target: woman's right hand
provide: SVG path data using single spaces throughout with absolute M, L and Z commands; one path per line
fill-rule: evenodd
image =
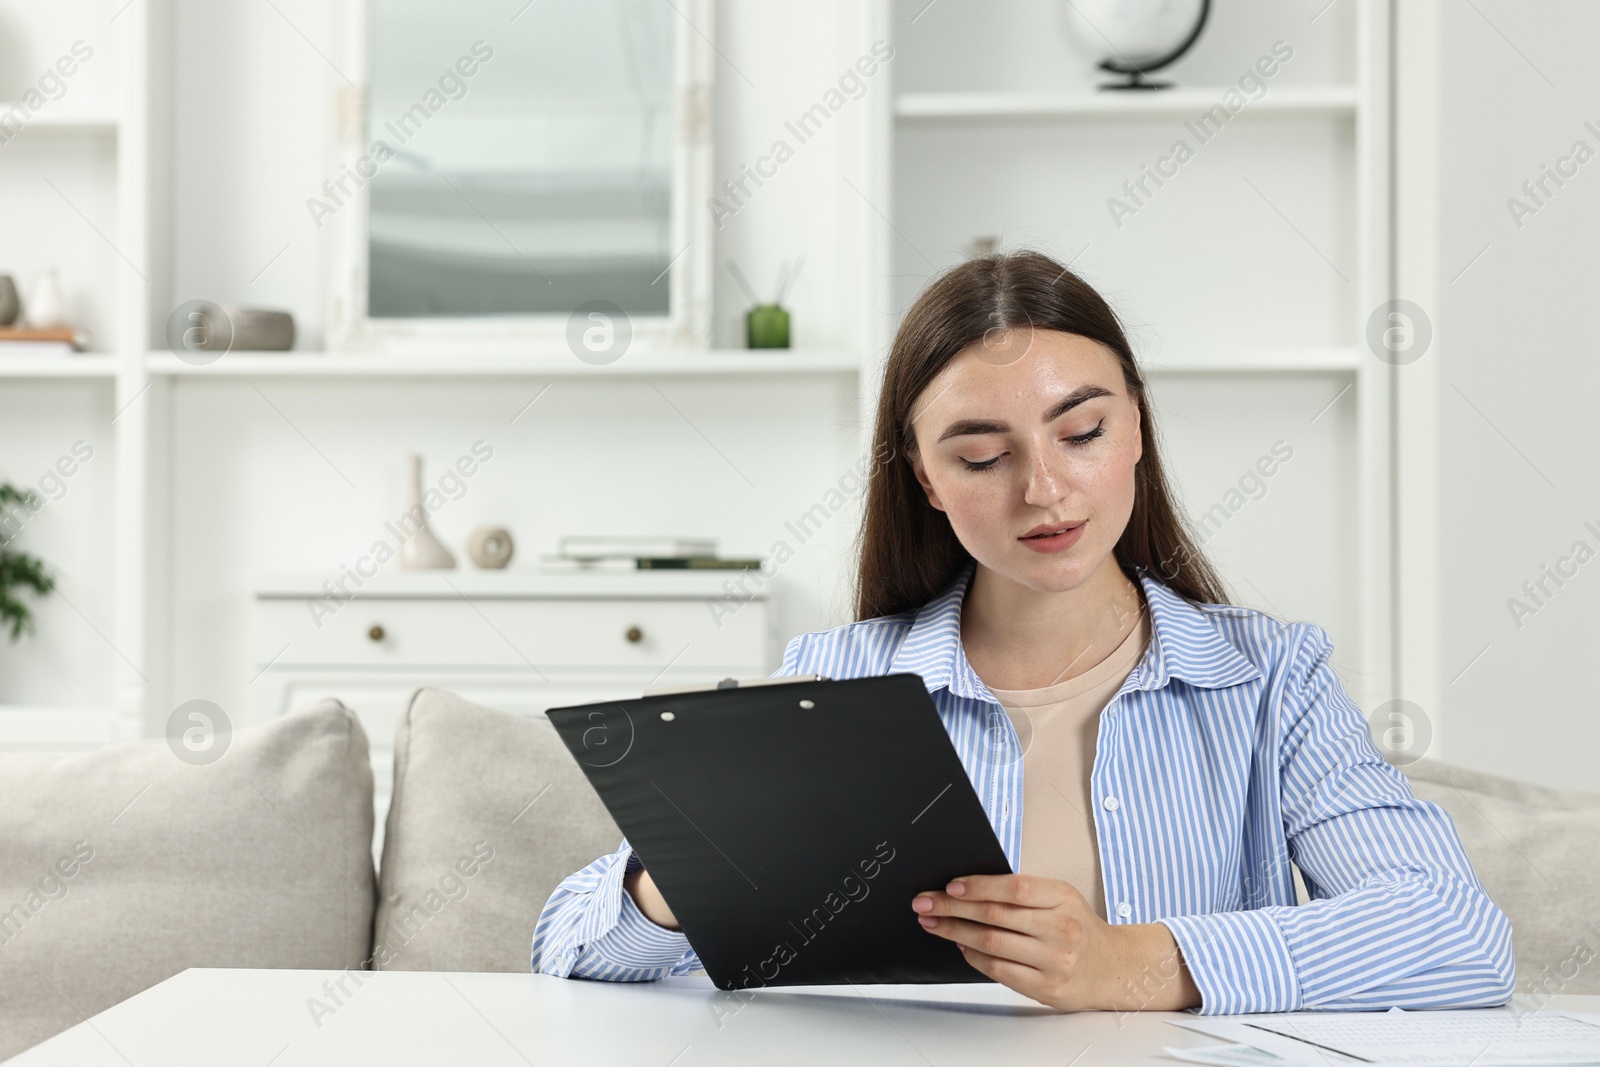
M 658 925 L 673 930 L 680 929 L 674 916 L 646 869 L 641 868 L 627 873 L 624 880 L 624 888 L 631 895 L 642 914 L 648 919 Z

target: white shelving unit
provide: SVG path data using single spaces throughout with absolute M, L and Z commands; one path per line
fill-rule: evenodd
M 1228 87 L 1210 88 L 1179 87 L 1168 91 L 1137 93 L 1030 92 L 1000 91 L 976 92 L 907 92 L 895 97 L 894 116 L 901 121 L 957 121 L 987 119 L 1087 118 L 1125 119 L 1140 116 L 1160 117 L 1191 116 L 1213 105 Z M 1323 86 L 1319 87 L 1289 87 L 1267 95 L 1252 105 L 1255 110 L 1280 113 L 1339 114 L 1355 112 L 1359 96 L 1354 86 Z
M 151 732 L 176 696 L 167 673 L 171 627 L 168 520 L 173 445 L 167 418 L 181 392 L 209 378 L 227 382 L 282 381 L 313 397 L 361 381 L 423 392 L 457 381 L 626 378 L 733 379 L 767 383 L 779 391 L 801 374 L 841 383 L 858 397 L 860 426 L 870 430 L 884 354 L 897 321 L 896 276 L 928 272 L 920 259 L 910 262 L 896 227 L 897 143 L 910 133 L 972 137 L 999 128 L 1063 137 L 1073 131 L 1133 129 L 1194 112 L 1217 98 L 1216 78 L 1170 92 L 1133 94 L 924 86 L 896 95 L 893 87 L 914 40 L 895 39 L 902 56 L 883 68 L 864 101 L 856 188 L 870 292 L 861 303 L 860 350 L 631 352 L 614 365 L 594 367 L 556 353 L 451 357 L 449 353 L 378 356 L 308 352 L 277 354 L 234 352 L 199 367 L 156 347 L 168 308 L 165 192 L 173 156 L 164 124 L 173 107 L 166 86 L 173 35 L 169 0 L 86 4 L 82 12 L 24 7 L 20 0 L 0 0 L 49 24 L 53 41 L 63 20 L 79 18 L 115 74 L 105 100 L 44 112 L 5 150 L 8 165 L 27 144 L 91 152 L 107 162 L 114 216 L 66 217 L 106 264 L 91 286 L 110 328 L 97 331 L 97 351 L 69 358 L 19 358 L 0 362 L 0 390 L 33 390 L 45 404 L 62 395 L 94 397 L 114 467 L 110 528 L 96 531 L 110 556 L 110 618 L 94 617 L 109 678 L 104 706 L 0 706 L 0 740 L 48 748 L 53 714 L 60 711 L 60 745 L 68 747 Z M 1173 347 L 1145 366 L 1160 387 L 1224 380 L 1304 382 L 1326 376 L 1351 384 L 1357 406 L 1355 511 L 1361 535 L 1358 570 L 1365 700 L 1389 693 L 1390 655 L 1389 369 L 1362 349 L 1365 312 L 1389 294 L 1388 8 L 1391 0 L 1354 0 L 1353 77 L 1328 84 L 1280 85 L 1252 107 L 1265 122 L 1340 126 L 1351 144 L 1346 175 L 1354 206 L 1351 315 L 1334 334 L 1291 343 L 1213 337 L 1173 338 Z M 872 0 L 858 10 L 864 42 L 896 38 L 892 0 Z M 8 213 L 61 204 L 40 181 L 7 204 Z M 943 8 L 971 0 L 945 0 L 917 25 L 945 15 Z M 33 249 L 30 262 L 54 250 Z
M 94 536 L 111 540 L 111 619 L 84 619 L 104 644 L 106 701 L 93 707 L 0 703 L 0 741 L 21 748 L 80 748 L 142 734 L 145 685 L 145 463 L 148 429 L 146 414 L 136 402 L 148 384 L 141 359 L 149 335 L 151 193 L 151 28 L 166 18 L 163 0 L 129 5 L 98 0 L 73 7 L 8 4 L 8 36 L 21 26 L 15 57 L 24 72 L 43 71 L 78 40 L 90 43 L 94 59 L 83 62 L 57 100 L 49 100 L 4 147 L 10 173 L 6 211 L 22 233 L 22 220 L 49 213 L 61 221 L 59 233 L 72 248 L 93 250 L 101 257 L 93 263 L 63 250 L 54 233 L 42 240 L 13 233 L 6 249 L 13 263 L 55 263 L 74 271 L 68 288 L 93 295 L 93 306 L 74 309 L 92 312 L 102 325 L 93 331 L 95 352 L 64 357 L 0 357 L 0 391 L 61 384 L 96 390 L 110 405 L 95 415 L 111 444 L 112 484 L 111 525 Z M 58 394 L 39 393 L 46 404 Z M 109 206 L 110 220 L 98 209 Z
M 26 128 L 36 133 L 61 132 L 88 132 L 115 135 L 119 132 L 120 120 L 117 114 L 111 111 L 71 111 L 59 112 L 52 110 L 30 119 Z M 13 102 L 0 102 L 0 116 L 11 112 L 18 106 Z
M 1249 69 L 1242 47 L 1217 37 L 1230 31 L 1214 18 L 1191 57 L 1205 75 L 1185 77 L 1182 64 L 1160 73 L 1179 85 L 1162 91 L 1097 92 L 1083 59 L 1046 51 L 1055 28 L 1042 1 L 1002 11 L 959 0 L 930 9 L 919 0 L 878 0 L 865 18 L 868 39 L 893 39 L 896 50 L 864 150 L 880 176 L 862 194 L 874 205 L 876 302 L 883 308 L 902 308 L 914 280 L 955 262 L 948 244 L 916 246 L 924 220 L 971 207 L 949 200 L 944 213 L 933 190 L 958 187 L 952 175 L 1005 171 L 1005 180 L 970 179 L 959 189 L 995 197 L 996 233 L 1011 219 L 1006 195 L 1027 187 L 1062 187 L 1062 172 L 1033 173 L 1003 146 L 1049 144 L 1070 169 L 1080 148 L 1086 165 L 1100 164 L 1101 199 L 1117 190 L 1096 151 L 1117 157 L 1127 177 L 1131 159 L 1152 160 L 1183 130 L 1181 123 L 1215 106 L 1229 87 L 1215 72 Z M 1280 30 L 1310 54 L 1318 35 L 1341 35 L 1322 58 L 1297 59 L 1299 83 L 1285 77 L 1249 102 L 1240 124 L 1269 123 L 1299 146 L 1330 153 L 1339 162 L 1332 179 L 1350 200 L 1346 272 L 1331 278 L 1329 303 L 1348 309 L 1320 336 L 1263 346 L 1249 338 L 1204 331 L 1168 337 L 1174 349 L 1141 363 L 1155 389 L 1248 377 L 1253 386 L 1293 388 L 1317 376 L 1331 378 L 1331 395 L 1355 402 L 1350 500 L 1357 540 L 1351 585 L 1356 591 L 1358 648 L 1341 650 L 1353 696 L 1366 709 L 1394 695 L 1391 427 L 1392 368 L 1365 351 L 1368 312 L 1391 297 L 1390 0 L 1356 0 L 1351 9 L 1324 17 L 1319 3 L 1301 13 L 1284 4 L 1231 14 L 1231 27 L 1263 34 L 1253 50 L 1264 51 Z M 1088 211 L 1069 205 L 1044 218 L 1016 206 L 1033 240 L 1087 227 Z M 1203 291 L 1227 264 L 1198 266 L 1184 281 Z M 1084 86 L 1061 88 L 1062 67 L 1083 66 Z M 862 383 L 865 415 L 877 385 L 879 368 Z M 897 318 L 885 315 L 876 341 L 886 347 Z M 1234 49 L 1224 61 L 1195 58 L 1206 49 Z M 915 219 L 897 216 L 910 192 L 915 194 Z M 1203 149 L 1214 172 L 1228 164 L 1218 151 Z M 1075 235 L 1067 260 L 1092 238 Z M 1304 75 L 1306 64 L 1320 64 L 1317 81 Z M 918 61 L 917 48 L 937 52 L 937 59 Z M 1041 71 L 1038 88 L 1019 84 Z M 995 56 L 1011 60 L 999 74 Z M 933 136 L 942 152 L 927 149 Z
M 30 144 L 95 150 L 109 158 L 109 204 L 114 206 L 114 221 L 93 213 L 69 217 L 105 255 L 108 268 L 83 289 L 93 295 L 85 305 L 112 325 L 95 332 L 95 351 L 66 357 L 0 358 L 0 389 L 100 389 L 97 414 L 114 458 L 112 521 L 96 532 L 111 556 L 110 617 L 88 616 L 109 674 L 104 705 L 6 703 L 0 698 L 0 746 L 68 750 L 160 732 L 163 711 L 177 699 L 167 674 L 171 636 L 169 530 L 164 528 L 173 491 L 169 417 L 182 388 L 206 380 L 236 382 L 241 389 L 258 380 L 284 381 L 311 393 L 353 381 L 429 390 L 443 383 L 514 379 L 685 378 L 785 382 L 797 375 L 852 381 L 862 368 L 861 352 L 843 349 L 656 351 L 636 349 L 612 365 L 586 365 L 564 350 L 478 354 L 420 351 L 376 355 L 303 351 L 283 353 L 231 352 L 201 366 L 156 347 L 172 300 L 163 244 L 168 238 L 167 184 L 171 181 L 171 98 L 173 15 L 170 0 L 148 0 L 135 4 L 96 0 L 77 10 L 44 12 L 14 0 L 0 0 L 35 35 L 40 50 L 57 49 L 80 37 L 94 42 L 97 64 L 117 66 L 109 99 L 77 103 L 69 96 L 39 112 L 5 150 L 7 157 Z M 41 181 L 7 204 L 9 212 L 62 204 Z M 79 165 L 77 154 L 61 158 L 60 173 Z M 39 244 L 33 259 L 65 254 Z M 43 404 L 58 394 L 40 391 Z

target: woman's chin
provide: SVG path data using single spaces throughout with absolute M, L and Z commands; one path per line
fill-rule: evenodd
M 990 568 L 1015 583 L 1041 593 L 1069 592 L 1083 585 L 1093 573 L 1094 568 L 1086 565 L 1082 556 L 1076 550 L 1055 554 L 1041 554 L 1020 546 L 1008 555 L 1004 565 Z

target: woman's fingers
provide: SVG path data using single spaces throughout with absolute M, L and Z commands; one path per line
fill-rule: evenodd
M 954 897 L 946 893 L 934 892 L 919 894 L 913 899 L 913 909 L 921 915 L 936 917 L 947 916 L 969 920 L 991 926 L 1002 927 L 1033 935 L 1040 931 L 1051 912 L 1047 909 L 1039 909 L 986 899 L 970 899 Z
M 940 917 L 920 917 L 919 921 L 928 932 L 955 942 L 984 956 L 1013 961 L 1033 969 L 1044 968 L 1059 960 L 1045 943 L 1027 934 L 966 919 L 944 916 Z
M 996 901 L 1024 907 L 1039 908 L 1057 907 L 1067 902 L 1070 893 L 1077 891 L 1067 882 L 1035 875 L 1007 874 L 963 876 L 948 883 L 944 890 L 950 895 L 966 901 L 981 900 Z
M 1034 967 L 1002 957 L 992 956 L 975 949 L 963 948 L 964 959 L 976 970 L 997 982 L 1023 995 L 1062 1011 L 1074 1010 L 1056 1002 L 1052 992 L 1050 980 L 1046 972 Z

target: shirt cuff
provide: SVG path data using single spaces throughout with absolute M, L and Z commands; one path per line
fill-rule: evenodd
M 691 947 L 685 934 L 660 926 L 642 914 L 632 896 L 622 885 L 627 871 L 643 866 L 630 848 L 627 861 L 616 863 L 606 872 L 595 892 L 595 906 L 585 917 L 579 940 L 585 947 L 582 970 L 598 969 L 607 973 L 667 970 L 677 963 Z
M 1158 920 L 1170 929 L 1203 1000 L 1198 1015 L 1280 1012 L 1298 1010 L 1303 1000 L 1290 949 L 1279 926 L 1266 908 L 1241 911 L 1162 918 Z

